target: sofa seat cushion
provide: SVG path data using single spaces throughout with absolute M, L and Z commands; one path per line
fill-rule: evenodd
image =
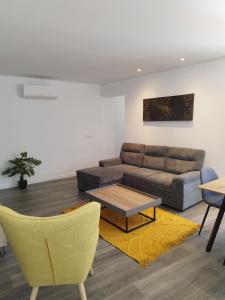
M 89 168 L 77 171 L 77 176 L 81 179 L 85 179 L 85 181 L 93 183 L 97 185 L 103 185 L 112 182 L 120 181 L 123 177 L 123 173 L 126 171 L 139 169 L 140 168 L 134 166 L 123 164 L 114 166 L 106 167 L 97 167 Z
M 148 184 L 149 185 L 153 188 L 155 188 L 159 190 L 165 190 L 169 192 L 172 192 L 172 183 L 174 178 L 178 176 L 175 174 L 165 172 L 161 172 L 161 173 L 155 175 L 147 178 L 146 179 L 144 184 Z
M 149 173 L 147 172 L 143 172 L 142 174 L 139 172 L 125 172 L 124 175 L 124 184 L 140 187 L 143 187 L 144 190 L 152 189 L 166 191 L 168 192 L 172 192 L 172 185 L 173 179 L 178 176 L 175 174 L 164 172 L 148 169 L 144 169 L 149 171 Z
M 124 174 L 124 178 L 135 178 L 139 179 L 139 178 L 141 179 L 145 177 L 151 176 L 162 172 L 158 170 L 149 169 L 145 168 L 137 168 L 137 169 L 125 171 Z

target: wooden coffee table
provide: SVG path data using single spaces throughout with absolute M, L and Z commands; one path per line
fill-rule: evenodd
M 125 229 L 121 227 L 109 220 L 101 216 L 101 218 L 118 228 L 126 233 L 128 233 L 139 228 L 148 224 L 156 220 L 156 207 L 162 203 L 161 198 L 156 197 L 128 187 L 123 185 L 115 184 L 87 191 L 86 194 L 89 199 L 101 203 L 103 206 L 103 208 L 108 208 L 116 212 L 125 217 Z M 134 215 L 139 214 L 147 218 L 147 222 L 144 223 L 130 229 L 129 230 L 128 218 Z M 141 212 L 148 208 L 153 208 L 154 208 L 153 218 L 146 215 Z

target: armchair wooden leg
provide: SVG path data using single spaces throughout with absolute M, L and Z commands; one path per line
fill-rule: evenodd
M 87 300 L 86 294 L 84 286 L 84 284 L 82 283 L 79 284 L 79 288 L 81 299 L 82 300 Z
M 40 287 L 33 287 L 32 290 L 30 297 L 30 300 L 36 300 L 37 295 L 38 291 L 38 288 Z
M 94 276 L 92 275 L 94 275 L 93 267 L 91 267 L 90 272 L 89 271 L 90 275 Z

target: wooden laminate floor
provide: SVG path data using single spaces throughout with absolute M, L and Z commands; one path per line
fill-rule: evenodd
M 190 300 L 225 299 L 225 268 L 222 264 L 225 253 L 225 223 L 222 224 L 212 252 L 206 253 L 205 248 L 217 211 L 216 209 L 211 209 L 207 221 L 200 237 L 195 234 L 180 245 L 171 250 L 146 267 L 141 267 L 134 261 L 104 241 L 100 239 L 94 263 L 95 275 L 88 278 L 85 285 L 87 294 L 89 300 L 127 300 L 155 299 L 160 300 L 174 299 L 179 300 Z M 78 193 L 74 178 L 65 179 L 31 185 L 24 192 L 16 188 L 0 191 L 0 202 L 17 211 L 28 215 L 45 216 L 61 213 L 62 208 L 68 207 L 85 197 Z M 8 246 L 6 258 L 0 258 L 0 300 L 22 300 L 29 299 L 30 288 L 25 282 L 14 256 Z M 38 300 L 65 300 L 80 299 L 77 286 L 61 286 L 40 288 Z M 206 206 L 203 202 L 179 214 L 196 222 L 201 222 Z

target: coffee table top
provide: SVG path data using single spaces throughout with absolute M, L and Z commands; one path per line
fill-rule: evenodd
M 91 190 L 87 191 L 86 194 L 90 200 L 94 200 L 113 210 L 118 212 L 123 215 L 128 217 L 148 208 L 157 206 L 162 203 L 161 198 L 156 197 L 128 187 L 119 184 L 111 185 Z

